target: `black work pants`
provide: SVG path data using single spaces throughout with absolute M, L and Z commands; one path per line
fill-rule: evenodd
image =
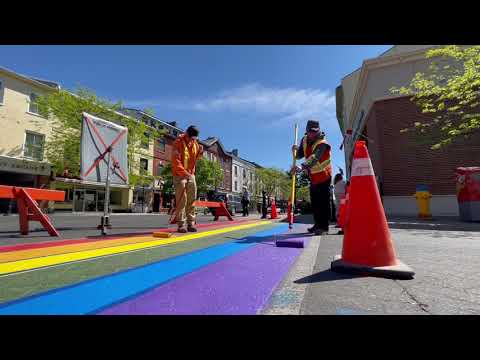
M 243 216 L 249 216 L 249 208 L 248 210 L 249 203 L 248 201 L 244 201 L 242 202 L 243 212 Z
M 262 217 L 260 218 L 264 219 L 267 218 L 268 210 L 269 209 L 265 206 L 262 206 Z
M 330 199 L 331 193 L 330 183 L 332 182 L 330 178 L 324 182 L 317 184 L 310 184 L 310 193 L 313 215 L 314 217 L 315 227 L 324 230 L 328 231 L 329 225 L 329 221 L 331 213 L 331 203 Z

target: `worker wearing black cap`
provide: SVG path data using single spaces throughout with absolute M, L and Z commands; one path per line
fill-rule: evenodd
M 196 161 L 203 154 L 203 147 L 198 142 L 199 130 L 194 126 L 187 127 L 186 134 L 182 134 L 173 142 L 172 161 L 172 167 L 173 181 L 176 192 L 176 213 L 178 229 L 179 233 L 196 232 L 195 223 L 195 208 L 193 204 L 196 199 L 197 193 L 195 174 Z M 184 226 L 186 221 L 187 227 Z
M 302 139 L 299 146 L 293 146 L 291 151 L 297 151 L 296 156 L 297 159 L 306 159 L 301 168 L 296 166 L 292 171 L 300 172 L 304 171 L 309 175 L 310 183 L 310 193 L 315 225 L 307 230 L 318 235 L 328 233 L 331 204 L 330 205 L 332 168 L 331 163 L 331 150 L 330 145 L 326 142 L 324 133 L 320 131 L 319 121 L 309 120 L 306 127 L 306 134 Z

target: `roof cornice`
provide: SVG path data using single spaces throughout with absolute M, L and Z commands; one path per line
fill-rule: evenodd
M 33 79 L 29 77 L 18 73 L 4 67 L 0 66 L 0 73 L 3 73 L 14 78 L 18 80 L 23 81 L 41 88 L 51 91 L 60 90 L 60 85 L 57 86 L 59 87 L 54 87 L 46 85 L 46 84 L 39 81 Z

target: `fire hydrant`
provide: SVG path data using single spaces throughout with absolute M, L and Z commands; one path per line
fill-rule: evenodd
M 429 191 L 428 187 L 425 185 L 418 185 L 416 191 L 415 195 L 412 195 L 416 198 L 417 202 L 418 212 L 418 217 L 422 219 L 429 219 L 432 217 L 430 211 L 430 200 L 432 197 L 431 193 Z

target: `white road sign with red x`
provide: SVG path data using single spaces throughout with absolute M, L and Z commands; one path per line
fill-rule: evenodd
M 128 184 L 127 142 L 128 129 L 117 124 L 96 117 L 87 113 L 83 113 L 81 144 L 81 179 L 86 180 L 103 183 L 106 181 L 106 176 L 108 149 L 111 148 L 110 173 L 110 182 L 113 184 L 120 184 L 124 185 Z

